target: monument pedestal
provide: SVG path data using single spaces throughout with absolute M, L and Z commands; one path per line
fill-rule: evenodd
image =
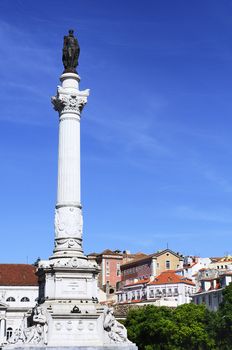
M 75 349 L 117 350 L 121 349 L 130 350 L 137 350 L 137 347 L 127 339 L 127 333 L 125 327 L 115 319 L 112 309 L 99 304 L 97 296 L 97 277 L 99 270 L 98 266 L 84 258 L 63 258 L 40 262 L 37 273 L 39 280 L 39 296 L 38 305 L 31 312 L 27 314 L 22 322 L 20 329 L 16 330 L 8 342 L 7 349 L 20 349 L 24 348 L 31 349 L 46 349 L 57 350 L 64 349 L 68 350 Z

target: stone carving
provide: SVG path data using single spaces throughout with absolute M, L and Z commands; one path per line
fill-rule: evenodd
M 127 331 L 125 327 L 119 322 L 115 319 L 113 312 L 113 308 L 106 308 L 104 311 L 104 318 L 103 325 L 104 329 L 107 333 L 108 336 L 111 342 L 116 343 L 132 343 L 128 340 L 127 335 Z
M 76 73 L 76 68 L 78 64 L 78 60 L 80 52 L 80 49 L 77 38 L 75 38 L 73 34 L 74 32 L 73 30 L 69 30 L 69 32 L 68 36 L 64 36 L 63 53 L 62 59 L 63 63 L 65 69 L 64 72 L 71 72 Z
M 83 268 L 90 268 L 99 269 L 97 264 L 91 261 L 89 261 L 86 259 L 77 258 L 75 257 L 71 258 L 67 258 L 61 257 L 63 258 L 54 259 L 50 261 L 41 261 L 38 267 L 41 268 L 51 268 L 56 267 Z M 94 301 L 98 301 L 96 297 Z
M 94 323 L 92 322 L 91 321 L 88 325 L 88 329 L 91 331 L 93 331 L 95 327 Z
M 74 258 L 63 258 L 55 260 L 50 264 L 55 267 L 66 267 L 73 268 L 71 267 L 77 268 L 79 267 L 84 268 L 82 267 L 89 268 L 96 268 L 98 267 L 97 264 L 87 260 L 88 259 L 83 259 L 72 257 Z
M 52 97 L 51 100 L 55 110 L 59 112 L 60 114 L 69 112 L 73 112 L 79 114 L 82 110 L 84 106 L 87 102 L 87 96 L 89 95 L 89 91 L 88 89 L 84 91 L 74 92 L 70 91 L 67 93 L 64 88 L 58 86 L 57 95 Z
M 60 322 L 57 322 L 55 325 L 56 330 L 60 331 L 62 328 L 62 326 Z
M 66 324 L 66 328 L 68 331 L 72 330 L 73 326 L 72 321 L 68 321 Z
M 77 328 L 80 332 L 81 331 L 84 329 L 84 324 L 82 320 L 79 320 Z
M 60 250 L 64 250 L 69 249 L 82 251 L 81 244 L 81 239 L 68 239 L 56 238 L 55 241 L 55 249 L 56 251 Z
M 55 210 L 55 230 L 56 238 L 63 238 L 70 237 L 81 238 L 82 236 L 83 220 L 81 210 L 80 208 L 72 207 L 62 207 Z M 75 241 L 71 239 L 71 241 L 67 243 L 71 246 L 75 245 Z M 65 243 L 60 243 L 63 244 Z
M 32 323 L 30 327 L 27 327 L 27 323 L 25 319 L 29 316 L 25 314 L 21 327 L 15 330 L 12 335 L 8 340 L 9 345 L 10 344 L 28 344 L 43 345 L 47 345 L 47 330 L 48 332 L 47 318 L 42 307 L 37 306 L 33 309 L 32 314 Z

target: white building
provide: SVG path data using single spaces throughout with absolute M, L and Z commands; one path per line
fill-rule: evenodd
M 194 283 L 197 283 L 197 278 L 198 271 L 204 268 L 208 268 L 212 262 L 210 258 L 204 258 L 193 256 L 185 256 L 184 259 L 183 268 L 176 270 L 176 272 L 178 275 L 186 277 L 192 279 Z
M 196 294 L 192 295 L 193 302 L 198 305 L 199 304 L 205 304 L 209 310 L 213 311 L 217 311 L 219 305 L 222 301 L 223 297 L 222 293 L 224 288 L 229 285 L 232 281 L 232 273 L 229 269 L 224 271 L 216 269 L 206 269 L 208 270 L 203 270 L 199 272 L 199 277 L 198 275 L 200 286 Z
M 20 327 L 24 315 L 28 310 L 36 305 L 38 294 L 38 285 L 37 278 L 35 274 L 36 266 L 25 264 L 0 264 L 0 347 L 4 344 L 6 340 L 11 336 L 14 330 Z
M 165 306 L 176 307 L 179 305 L 186 303 L 190 303 L 191 299 L 191 295 L 196 291 L 195 285 L 191 279 L 177 275 L 174 270 L 169 270 L 163 272 L 158 276 L 152 280 L 142 280 L 132 284 L 123 287 L 121 291 L 118 292 L 118 303 L 139 303 L 142 305 L 147 304 L 151 304 L 159 306 Z

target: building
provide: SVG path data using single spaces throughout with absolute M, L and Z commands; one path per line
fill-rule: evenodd
M 121 264 L 121 288 L 129 284 L 131 284 L 141 281 L 139 280 L 149 279 L 158 275 L 164 271 L 169 270 L 175 270 L 183 267 L 183 256 L 178 253 L 176 253 L 169 249 L 165 249 L 156 253 L 142 257 L 138 257 L 131 261 L 125 264 Z
M 148 255 L 142 253 L 138 253 L 132 254 L 128 251 L 123 251 L 117 250 L 113 251 L 109 249 L 107 249 L 100 253 L 92 253 L 88 255 L 88 260 L 94 261 L 98 264 L 100 268 L 100 272 L 98 278 L 98 287 L 106 293 L 106 297 L 107 299 L 114 295 L 119 288 L 121 280 L 121 270 L 120 268 L 123 263 L 128 262 L 134 259 L 143 257 Z
M 211 262 L 209 266 L 209 268 L 214 269 L 220 270 L 224 270 L 231 269 L 232 271 L 232 256 L 224 256 L 226 257 L 215 258 L 211 258 Z
M 184 259 L 183 264 L 183 268 L 176 270 L 176 273 L 182 276 L 192 279 L 194 283 L 197 283 L 197 277 L 196 279 L 199 270 L 200 270 L 203 268 L 208 268 L 212 262 L 213 261 L 209 258 L 203 258 L 195 256 L 185 256 Z
M 14 330 L 20 327 L 24 315 L 28 310 L 36 305 L 38 294 L 38 286 L 37 277 L 35 274 L 36 269 L 35 266 L 26 264 L 0 264 L 0 346 L 2 346 L 6 340 L 11 336 Z
M 106 249 L 101 253 L 92 253 L 88 255 L 88 260 L 93 260 L 98 264 L 100 268 L 100 272 L 98 278 L 98 287 L 108 294 L 114 294 L 116 290 L 117 286 L 120 282 L 121 278 L 121 272 L 120 267 L 123 261 L 123 254 L 119 251 L 111 251 L 110 249 Z
M 148 304 L 152 304 L 158 306 L 165 306 L 176 307 L 182 304 L 191 302 L 191 295 L 196 292 L 195 285 L 191 279 L 177 275 L 174 270 L 168 270 L 163 272 L 158 276 L 151 280 L 150 279 L 140 280 L 136 282 L 126 285 L 117 293 L 118 297 L 118 303 L 137 303 L 141 305 Z
M 205 304 L 209 310 L 213 311 L 217 311 L 219 305 L 222 301 L 223 297 L 222 293 L 224 288 L 229 285 L 232 281 L 232 270 L 227 268 L 227 269 L 213 268 L 215 269 L 203 269 L 199 271 L 198 275 L 198 279 L 199 287 L 196 293 L 192 297 L 194 303 L 198 305 L 199 304 Z

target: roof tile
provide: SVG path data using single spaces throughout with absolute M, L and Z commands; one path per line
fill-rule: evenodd
M 36 268 L 36 267 L 32 265 L 26 264 L 0 264 L 0 285 L 3 286 L 37 286 L 38 284 L 38 279 L 36 275 L 35 276 Z

